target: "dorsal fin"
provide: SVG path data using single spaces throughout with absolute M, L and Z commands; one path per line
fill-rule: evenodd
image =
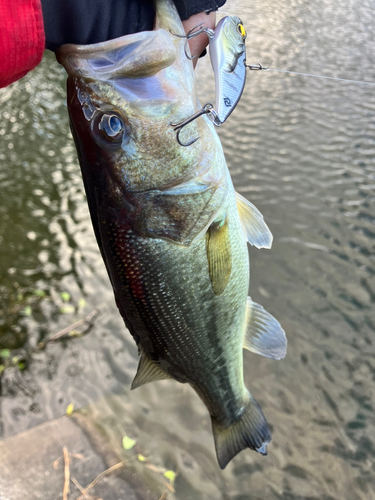
M 285 333 L 279 322 L 260 305 L 254 302 L 248 296 L 246 310 L 246 328 L 243 347 L 253 352 L 269 358 L 278 360 L 285 357 L 287 348 L 287 341 Z
M 133 381 L 131 386 L 131 390 L 135 389 L 150 382 L 172 378 L 163 370 L 142 351 L 136 375 Z
M 237 206 L 244 232 L 249 244 L 259 248 L 271 248 L 273 239 L 272 234 L 264 221 L 263 217 L 259 210 L 255 206 L 242 196 L 236 192 Z
M 214 221 L 209 228 L 206 234 L 206 246 L 209 270 L 212 287 L 215 295 L 221 295 L 224 291 L 228 283 L 231 274 L 232 266 L 232 260 L 229 234 L 229 230 L 227 218 L 220 221 Z

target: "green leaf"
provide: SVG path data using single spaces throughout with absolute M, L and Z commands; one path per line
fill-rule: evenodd
M 80 298 L 79 301 L 79 308 L 82 309 L 87 305 L 87 304 L 84 298 Z
M 173 485 L 176 477 L 176 473 L 175 472 L 171 470 L 167 470 L 163 475 L 165 477 L 169 480 L 171 485 Z
M 19 370 L 20 369 L 22 372 L 25 368 L 25 363 L 21 361 L 18 363 Z
M 45 297 L 46 295 L 45 291 L 41 290 L 34 290 L 33 294 L 34 292 L 34 296 L 35 295 L 39 297 Z
M 5 359 L 10 357 L 10 350 L 8 349 L 1 349 L 0 352 L 0 357 L 4 358 Z
M 17 295 L 17 299 L 18 301 L 22 301 L 24 297 L 23 294 L 19 293 Z
M 60 308 L 60 312 L 63 314 L 67 314 L 72 313 L 76 310 L 75 309 L 73 305 L 67 305 Z
M 69 293 L 67 292 L 61 292 L 60 295 L 61 297 L 64 302 L 68 302 L 69 301 L 71 297 Z
M 73 413 L 74 407 L 73 403 L 70 403 L 67 407 L 66 411 L 66 415 L 70 416 Z
M 133 448 L 135 445 L 136 443 L 137 442 L 126 435 L 124 435 L 123 438 L 122 443 L 123 447 L 125 450 L 129 450 Z
M 32 310 L 31 306 L 28 305 L 21 311 L 24 316 L 31 316 L 32 312 Z
M 1 364 L 0 367 L 0 374 L 4 371 L 5 367 L 5 366 Z
M 144 462 L 147 461 L 147 458 L 141 454 L 138 454 L 137 457 L 140 462 Z

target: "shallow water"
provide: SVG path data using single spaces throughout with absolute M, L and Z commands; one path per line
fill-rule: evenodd
M 49 54 L 38 69 L 0 93 L 0 349 L 11 349 L 10 359 L 3 350 L 3 363 L 16 365 L 5 369 L 1 376 L 1 434 L 4 438 L 63 414 L 71 402 L 77 409 L 91 404 L 99 416 L 110 410 L 117 415 L 117 422 L 158 465 L 178 470 L 175 499 L 375 499 L 375 345 L 375 266 L 374 249 L 375 227 L 375 87 L 268 72 L 250 72 L 241 103 L 219 132 L 236 188 L 260 209 L 275 237 L 272 251 L 251 249 L 251 296 L 277 318 L 288 332 L 288 357 L 279 363 L 245 352 L 245 380 L 272 426 L 273 438 L 267 459 L 247 450 L 235 458 L 223 473 L 217 466 L 208 413 L 193 390 L 172 381 L 158 382 L 131 392 L 129 388 L 137 366 L 137 350 L 118 313 L 90 224 L 80 172 L 67 120 L 64 72 Z M 322 0 L 309 4 L 293 0 L 282 2 L 268 0 L 248 2 L 229 0 L 220 13 L 239 15 L 248 31 L 247 60 L 281 69 L 375 82 L 373 27 L 375 8 L 374 2 L 330 2 Z M 101 312 L 87 335 L 38 348 L 39 343 L 97 308 Z M 212 79 L 208 58 L 199 62 L 200 101 L 212 98 Z M 121 396 L 115 405 L 110 394 Z

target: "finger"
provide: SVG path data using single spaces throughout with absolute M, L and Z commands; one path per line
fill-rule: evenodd
M 208 14 L 202 12 L 192 16 L 188 19 L 186 21 L 182 21 L 186 34 L 192 29 L 201 23 L 208 28 L 213 30 L 215 28 L 216 16 L 216 12 L 212 12 Z M 208 36 L 204 32 L 202 34 L 189 40 L 189 44 L 190 50 L 192 56 L 199 56 L 207 46 L 209 42 Z M 194 69 L 198 61 L 198 58 L 194 58 L 193 61 Z

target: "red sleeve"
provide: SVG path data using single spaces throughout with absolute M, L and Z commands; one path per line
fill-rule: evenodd
M 0 18 L 1 22 L 0 33 L 0 87 L 4 87 L 19 79 L 36 66 L 38 65 L 42 58 L 45 44 L 45 40 L 42 10 L 40 0 L 0 0 Z

